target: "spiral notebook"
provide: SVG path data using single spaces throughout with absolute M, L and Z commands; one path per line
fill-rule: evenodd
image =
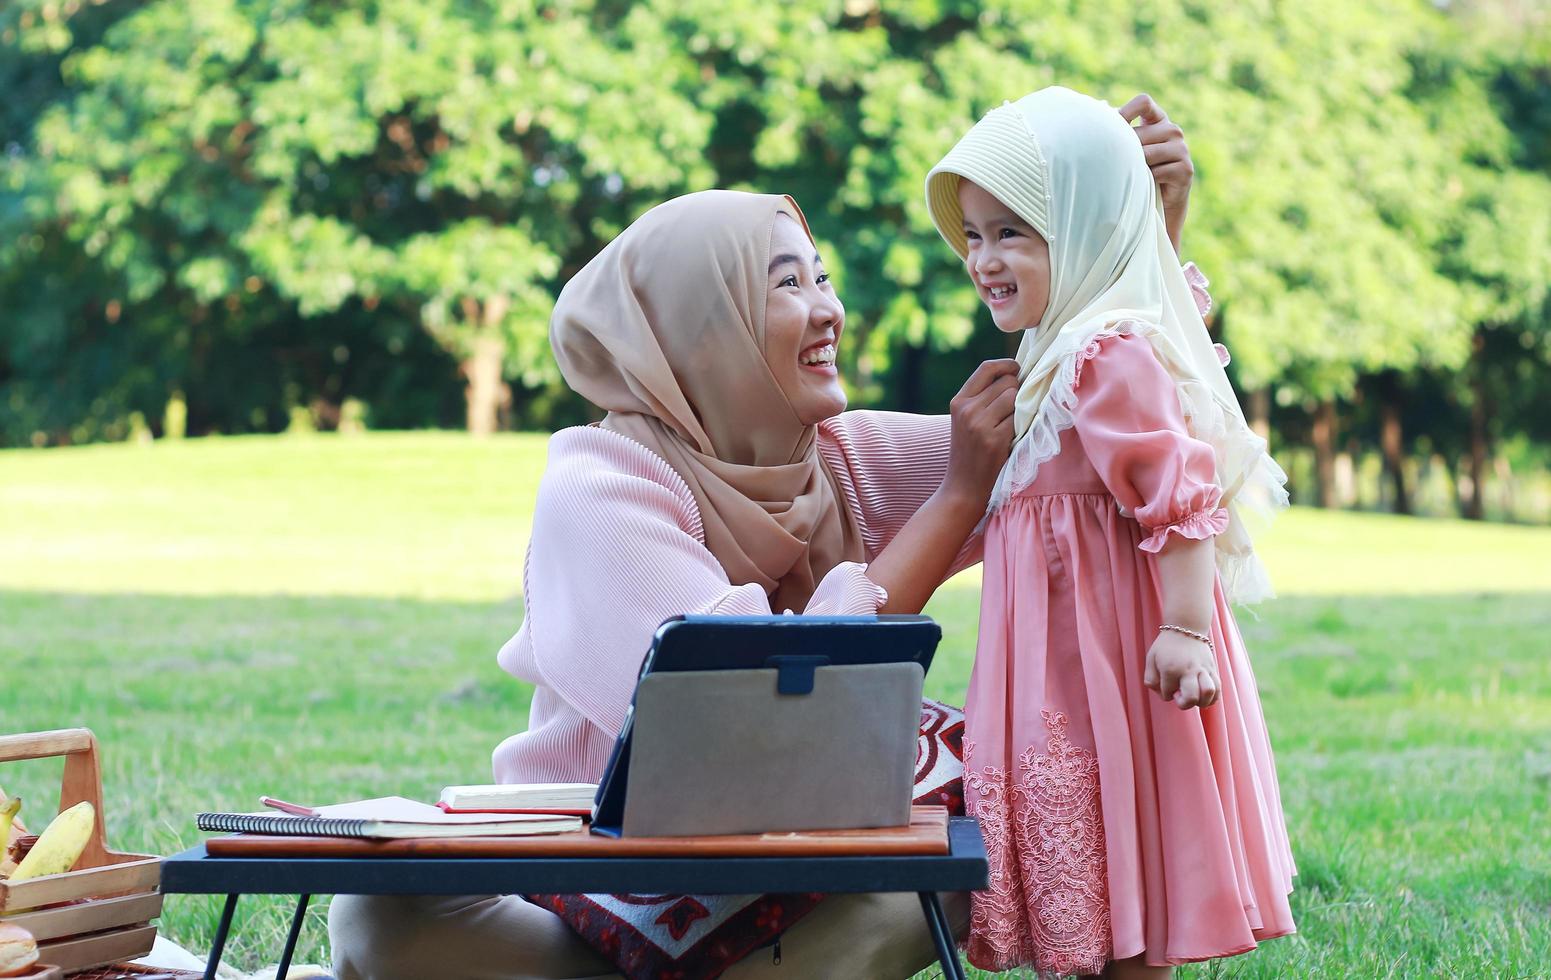
M 581 829 L 582 822 L 579 817 L 537 814 L 449 814 L 439 808 L 398 796 L 313 808 L 313 814 L 208 812 L 197 814 L 196 825 L 201 831 L 292 836 L 315 836 L 393 839 L 474 837 L 479 836 L 523 836 L 564 833 Z

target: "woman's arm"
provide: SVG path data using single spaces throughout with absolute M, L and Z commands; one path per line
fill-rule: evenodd
M 1142 121 L 1136 130 L 1142 144 L 1147 161 L 1161 194 L 1167 231 L 1176 254 L 1180 254 L 1182 233 L 1186 218 L 1194 168 L 1182 130 L 1148 94 L 1138 94 L 1121 108 L 1121 115 L 1129 122 Z
M 819 449 L 849 508 L 858 519 L 869 562 L 879 556 L 908 523 L 940 490 L 949 468 L 952 440 L 953 419 L 950 414 L 930 415 L 864 410 L 846 412 L 821 424 Z M 982 536 L 972 532 L 949 564 L 945 578 L 981 562 L 983 551 Z
M 1017 388 L 1018 363 L 1008 358 L 983 362 L 951 402 L 952 429 L 947 472 L 936 492 L 919 508 L 869 565 L 867 575 L 888 593 L 880 613 L 918 613 L 945 577 L 964 543 L 982 517 L 997 476 L 1010 453 L 1012 442 L 1012 418 Z

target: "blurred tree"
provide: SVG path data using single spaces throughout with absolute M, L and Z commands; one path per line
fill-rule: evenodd
M 28 333 L 61 339 L 69 321 L 111 308 L 141 333 L 181 339 L 185 355 L 160 367 L 164 387 L 192 391 L 184 372 L 200 373 L 198 336 L 216 305 L 229 309 L 219 328 L 246 331 L 269 315 L 331 315 L 351 303 L 398 305 L 412 313 L 459 362 L 467 382 L 469 430 L 492 431 L 509 376 L 536 383 L 554 374 L 545 341 L 547 304 L 564 256 L 580 261 L 646 204 L 712 179 L 702 154 L 711 119 L 687 94 L 700 84 L 692 66 L 645 8 L 616 12 L 610 4 L 390 0 L 348 3 L 214 1 L 190 7 L 172 0 L 139 4 L 82 44 L 71 33 L 84 14 L 80 4 L 24 0 L 8 45 L 70 54 L 57 63 L 61 81 L 6 161 L 0 237 L 11 245 L 4 264 L 23 286 L 32 277 L 18 252 L 54 249 L 71 266 L 50 265 L 65 293 L 40 300 Z M 24 348 L 11 360 L 33 362 Z
M 1333 504 L 1337 454 L 1357 436 L 1378 443 L 1394 508 L 1407 510 L 1406 455 L 1440 452 L 1465 478 L 1464 508 L 1476 513 L 1494 444 L 1547 435 L 1528 387 L 1551 375 L 1546 313 L 1551 202 L 1551 40 L 1543 5 L 1497 0 L 1203 4 L 1189 0 L 1041 4 L 1032 0 L 797 0 L 773 6 L 758 0 L 214 0 L 191 7 L 168 0 L 14 0 L 0 12 L 0 371 L 0 443 L 123 437 L 133 412 L 155 421 L 170 398 L 187 405 L 190 432 L 278 429 L 300 405 L 327 428 L 349 397 L 365 400 L 371 424 L 554 425 L 588 416 L 555 376 L 544 321 L 557 287 L 643 209 L 676 193 L 716 185 L 792 193 L 804 207 L 850 310 L 842 355 L 857 404 L 938 411 L 974 362 L 1017 343 L 995 331 L 923 208 L 923 174 L 985 109 L 1055 81 L 1119 102 L 1149 90 L 1187 130 L 1199 173 L 1184 250 L 1214 277 L 1215 321 L 1256 426 L 1314 448 L 1313 496 Z
M 1534 362 L 1546 365 L 1551 339 L 1546 313 L 1551 274 L 1551 172 L 1551 77 L 1546 56 L 1551 50 L 1551 14 L 1525 5 L 1481 0 L 1458 9 L 1448 41 L 1416 53 L 1411 99 L 1427 117 L 1436 141 L 1451 166 L 1437 240 L 1439 269 L 1462 290 L 1457 314 L 1470 331 L 1470 358 L 1465 370 L 1455 376 L 1454 398 L 1469 409 L 1469 427 L 1464 469 L 1468 475 L 1461 511 L 1469 518 L 1483 519 L 1488 456 L 1507 423 L 1520 431 L 1532 421 L 1501 414 L 1532 375 Z

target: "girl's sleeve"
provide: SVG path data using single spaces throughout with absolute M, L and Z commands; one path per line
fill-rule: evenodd
M 1208 290 L 1210 282 L 1204 274 L 1194 262 L 1188 262 L 1182 268 L 1185 279 L 1190 289 L 1199 314 L 1204 318 L 1209 315 L 1213 307 L 1213 300 Z
M 1216 480 L 1214 452 L 1209 445 L 1189 435 L 1173 381 L 1154 354 L 1146 338 L 1124 335 L 1101 339 L 1090 345 L 1079 368 L 1074 426 L 1086 454 L 1125 514 L 1134 517 L 1148 534 L 1139 547 L 1153 554 L 1163 549 L 1171 533 L 1195 540 L 1214 536 L 1227 529 L 1228 513 L 1221 505 L 1222 491 Z
M 951 417 L 875 411 L 849 411 L 821 424 L 819 448 L 860 524 L 869 560 L 881 552 L 939 487 L 946 475 L 951 437 Z M 983 560 L 983 536 L 976 532 L 965 543 L 950 567 L 950 576 Z
M 757 584 L 735 586 L 700 539 L 700 517 L 692 497 L 669 467 L 655 456 L 622 467 L 617 458 L 577 453 L 547 472 L 539 490 L 524 579 L 527 625 L 531 632 L 533 660 L 540 680 L 600 729 L 617 732 L 633 692 L 641 661 L 662 621 L 681 614 L 730 615 L 769 615 L 772 611 L 766 592 Z M 887 599 L 886 591 L 866 577 L 864 564 L 842 563 L 821 580 L 804 613 L 836 615 L 874 615 Z

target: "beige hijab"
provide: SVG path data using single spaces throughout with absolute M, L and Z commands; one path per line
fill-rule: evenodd
M 572 389 L 608 413 L 601 426 L 644 445 L 663 458 L 683 478 L 699 504 L 707 546 L 735 585 L 758 583 L 771 598 L 773 610 L 803 610 L 820 578 L 840 562 L 864 560 L 864 549 L 853 518 L 816 448 L 816 427 L 800 422 L 765 360 L 765 306 L 771 234 L 778 212 L 787 212 L 807 230 L 805 218 L 791 197 L 715 190 L 686 195 L 657 206 L 636 220 L 567 283 L 551 318 L 551 343 L 563 376 Z
M 1065 88 L 1051 87 L 989 111 L 927 176 L 928 207 L 939 232 L 961 258 L 968 256 L 957 193 L 960 179 L 969 179 L 991 193 L 1031 224 L 1049 244 L 1052 271 L 1049 302 L 1040 323 L 1026 325 L 1019 350 L 1020 383 L 1015 412 L 1016 445 L 992 493 L 992 510 L 1033 482 L 1040 464 L 1059 452 L 1060 432 L 1074 423 L 1076 365 L 1095 336 L 1106 331 L 1144 335 L 1171 376 L 1192 436 L 1211 445 L 1231 524 L 1215 541 L 1224 587 L 1233 601 L 1251 602 L 1271 595 L 1270 581 L 1254 550 L 1251 526 L 1261 524 L 1287 503 L 1285 475 L 1266 452 L 1266 442 L 1250 429 L 1189 290 L 1167 234 L 1160 201 L 1138 139 L 1113 107 Z

